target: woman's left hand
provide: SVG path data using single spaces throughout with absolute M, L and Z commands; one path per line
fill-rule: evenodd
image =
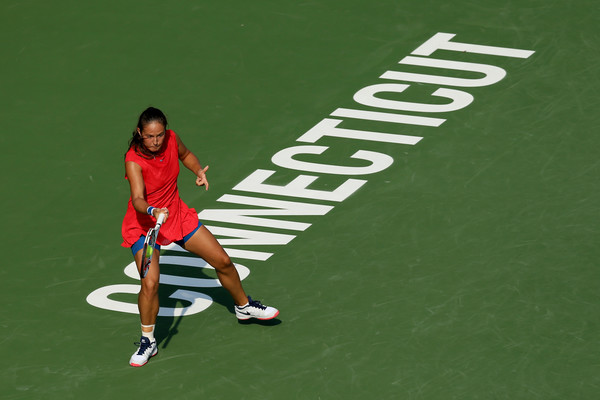
M 204 169 L 200 169 L 197 174 L 196 185 L 199 186 L 204 186 L 207 191 L 209 187 L 209 184 L 205 174 L 206 172 L 209 168 L 207 165 Z

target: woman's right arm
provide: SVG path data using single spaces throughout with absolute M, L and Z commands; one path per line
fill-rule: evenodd
M 146 200 L 144 196 L 145 188 L 141 166 L 133 161 L 126 161 L 125 166 L 127 179 L 130 185 L 131 196 L 132 204 L 135 210 L 141 213 L 147 213 L 147 209 L 151 206 Z M 153 216 L 157 219 L 158 214 L 162 212 L 168 214 L 168 210 L 156 208 L 153 211 Z

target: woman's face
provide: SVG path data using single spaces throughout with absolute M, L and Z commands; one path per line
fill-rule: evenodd
M 165 137 L 165 126 L 161 123 L 157 121 L 153 121 L 143 126 L 143 130 L 140 132 L 138 127 L 138 131 L 142 138 L 145 147 L 150 151 L 154 153 L 159 152 L 163 144 Z

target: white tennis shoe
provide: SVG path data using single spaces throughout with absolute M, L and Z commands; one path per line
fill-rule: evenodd
M 140 340 L 140 344 L 139 348 L 131 357 L 130 361 L 130 365 L 136 367 L 140 367 L 146 364 L 150 358 L 156 355 L 158 351 L 157 345 L 156 341 L 150 342 L 149 338 L 142 336 Z
M 273 307 L 262 305 L 260 301 L 254 300 L 249 296 L 248 298 L 249 303 L 245 306 L 241 307 L 236 305 L 235 308 L 235 313 L 238 320 L 247 320 L 251 318 L 255 318 L 261 320 L 269 320 L 275 318 L 279 314 L 279 310 Z

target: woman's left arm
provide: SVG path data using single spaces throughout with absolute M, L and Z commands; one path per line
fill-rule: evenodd
M 178 135 L 176 135 L 176 139 L 178 144 L 179 154 L 179 158 L 182 162 L 185 167 L 191 171 L 196 175 L 196 186 L 204 186 L 207 191 L 209 187 L 208 181 L 206 177 L 206 172 L 209 168 L 209 166 L 202 168 L 202 167 L 198 159 L 183 143 Z

